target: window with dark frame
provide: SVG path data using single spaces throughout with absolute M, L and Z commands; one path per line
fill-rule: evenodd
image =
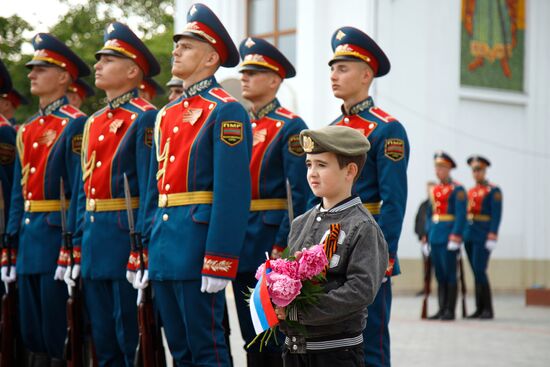
M 296 0 L 247 0 L 247 34 L 250 36 L 263 38 L 273 44 L 295 65 L 296 61 Z

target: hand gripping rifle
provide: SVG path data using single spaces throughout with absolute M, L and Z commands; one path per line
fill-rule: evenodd
M 143 292 L 139 298 L 138 313 L 139 337 L 134 362 L 134 367 L 162 367 L 166 365 L 161 332 L 156 322 L 152 299 L 151 288 L 152 287 L 148 286 L 138 292 Z M 139 255 L 141 276 L 144 276 L 145 266 L 145 261 L 142 241 L 140 233 L 135 231 L 135 227 L 134 220 L 129 182 L 126 174 L 124 172 L 124 187 L 125 201 L 128 220 L 131 249 L 133 251 L 137 251 Z
M 74 287 L 69 286 L 69 297 L 67 301 L 67 334 L 64 347 L 64 356 L 69 367 L 80 367 L 84 366 L 83 314 L 82 301 L 81 293 L 79 283 L 79 279 L 74 279 L 76 283 Z M 63 178 L 60 178 L 60 207 L 62 234 L 62 245 L 67 251 L 69 255 L 69 267 L 67 270 L 72 272 L 76 264 L 73 256 L 72 233 L 67 230 L 66 225 L 67 221 L 66 217 L 67 203 L 65 195 L 64 184 Z
M 17 334 L 17 290 L 15 282 L 10 283 L 6 283 L 6 292 L 2 298 L 2 309 L 0 331 L 1 340 L 0 345 L 1 354 L 0 359 L 0 367 L 6 367 L 18 365 L 18 357 L 20 346 L 18 342 L 20 337 Z M 5 233 L 5 221 L 3 189 L 0 181 L 0 238 L 2 242 L 2 249 L 5 249 L 7 254 L 7 263 L 8 273 L 13 265 L 12 258 L 12 240 L 10 236 Z

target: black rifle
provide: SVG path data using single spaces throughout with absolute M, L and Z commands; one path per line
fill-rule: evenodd
M 17 331 L 17 290 L 15 282 L 6 284 L 6 292 L 2 298 L 2 310 L 0 330 L 0 335 L 1 339 L 0 346 L 0 366 L 3 367 L 18 365 L 18 350 L 20 347 L 17 342 L 19 339 Z M 2 242 L 2 249 L 6 251 L 7 255 L 7 267 L 8 275 L 13 265 L 12 258 L 12 238 L 5 233 L 5 223 L 4 202 L 2 186 L 0 181 L 0 238 Z
M 160 328 L 157 325 L 152 300 L 151 287 L 149 286 L 144 289 L 139 291 L 141 295 L 138 306 L 138 314 L 139 336 L 134 363 L 134 367 L 162 367 L 166 366 L 165 355 Z M 131 249 L 138 252 L 140 264 L 141 276 L 144 276 L 145 266 L 145 261 L 141 234 L 135 230 L 131 196 L 129 183 L 126 175 L 124 172 L 124 186 L 125 200 L 128 219 Z
M 67 334 L 64 347 L 64 357 L 67 362 L 68 367 L 80 367 L 84 366 L 84 351 L 83 328 L 83 322 L 82 299 L 79 284 L 81 278 L 75 279 L 76 285 L 69 288 L 69 297 L 67 301 Z M 74 268 L 75 264 L 73 253 L 72 237 L 72 233 L 66 230 L 66 212 L 67 208 L 63 178 L 60 178 L 60 205 L 62 233 L 62 246 L 69 252 L 69 262 L 71 273 Z

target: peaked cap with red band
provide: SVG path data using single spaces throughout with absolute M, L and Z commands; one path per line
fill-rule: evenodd
M 479 155 L 475 155 L 470 157 L 467 159 L 467 164 L 472 167 L 478 166 L 487 167 L 491 166 L 489 159 Z
M 175 43 L 182 37 L 190 37 L 210 44 L 220 56 L 221 66 L 228 67 L 235 67 L 239 62 L 239 54 L 236 47 L 224 26 L 210 8 L 203 4 L 197 3 L 192 5 L 187 15 L 187 23 L 182 32 L 174 35 L 173 39 Z
M 54 65 L 66 70 L 71 76 L 73 80 L 90 75 L 90 70 L 87 64 L 81 59 L 62 42 L 53 35 L 45 33 L 38 33 L 32 40 L 32 42 L 35 52 L 32 59 L 26 65 L 29 69 L 36 65 L 44 65 L 49 66 Z
M 100 51 L 96 52 L 95 57 L 99 60 L 100 55 L 110 55 L 128 58 L 134 61 L 140 68 L 143 72 L 145 77 L 151 77 L 160 74 L 160 66 L 157 60 L 147 47 L 135 34 L 128 26 L 119 22 L 113 22 L 108 25 L 105 31 L 104 38 L 104 46 Z
M 288 59 L 274 46 L 264 39 L 253 37 L 249 37 L 241 42 L 239 50 L 242 59 L 240 72 L 247 70 L 270 70 L 275 72 L 282 78 L 293 78 L 296 74 L 295 69 Z
M 83 80 L 79 79 L 74 82 L 68 88 L 69 92 L 77 93 L 82 100 L 83 100 L 88 97 L 94 96 L 95 92 L 93 88 L 87 83 Z
M 450 155 L 445 152 L 441 151 L 439 151 L 434 154 L 434 161 L 436 165 L 443 165 L 452 168 L 456 168 L 456 164 L 454 160 L 452 159 Z
M 154 79 L 150 78 L 145 78 L 142 82 L 139 87 L 139 89 L 148 93 L 151 97 L 153 99 L 158 95 L 164 95 L 164 90 Z
M 329 66 L 338 61 L 345 60 L 362 61 L 366 63 L 373 69 L 375 77 L 379 77 L 387 74 L 390 70 L 390 62 L 386 55 L 374 40 L 362 31 L 352 27 L 341 27 L 333 34 L 331 43 L 334 54 L 332 59 L 329 62 Z

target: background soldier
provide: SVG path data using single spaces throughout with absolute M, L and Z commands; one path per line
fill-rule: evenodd
M 502 208 L 502 193 L 499 187 L 488 182 L 486 178 L 486 169 L 491 165 L 489 160 L 481 156 L 472 156 L 466 161 L 471 168 L 476 185 L 468 191 L 468 212 L 467 217 L 468 221 L 464 235 L 465 247 L 474 276 L 476 287 L 475 291 L 476 305 L 476 311 L 467 318 L 491 319 L 494 317 L 491 292 L 487 271 L 490 254 L 495 249 L 498 236 L 498 229 L 500 224 Z
M 19 309 L 22 339 L 25 346 L 31 353 L 31 360 L 34 365 L 43 366 L 53 365 L 62 365 L 63 349 L 67 328 L 65 306 L 68 294 L 64 283 L 53 280 L 62 280 L 62 274 L 56 272 L 56 261 L 62 240 L 60 224 L 60 177 L 65 181 L 65 193 L 71 200 L 68 230 L 73 231 L 76 206 L 75 186 L 80 174 L 80 141 L 85 115 L 69 104 L 66 95 L 67 89 L 73 81 L 90 73 L 88 66 L 64 44 L 52 35 L 40 33 L 33 38 L 35 53 L 31 61 L 26 64 L 30 69 L 31 93 L 39 97 L 40 110 L 17 132 L 17 150 L 10 213 L 7 231 L 15 246 L 18 235 L 17 271 L 19 294 Z M 13 282 L 16 278 L 14 268 L 10 274 L 5 273 L 6 266 L 3 261 L 2 281 Z M 8 254 L 3 250 L 3 259 Z
M 334 33 L 332 39 L 333 57 L 330 61 L 332 90 L 335 97 L 343 100 L 342 113 L 332 124 L 352 127 L 363 133 L 371 142 L 371 148 L 361 175 L 354 187 L 354 193 L 359 195 L 364 205 L 373 215 L 382 230 L 389 247 L 389 263 L 384 280 L 373 303 L 368 308 L 368 322 L 364 332 L 365 361 L 368 366 L 390 365 L 390 338 L 388 326 L 390 318 L 392 297 L 390 277 L 401 273 L 397 256 L 398 243 L 405 211 L 407 195 L 407 169 L 409 154 L 409 144 L 406 132 L 401 123 L 375 105 L 373 99 L 369 95 L 369 90 L 374 78 L 386 75 L 390 69 L 390 62 L 378 45 L 369 36 L 357 29 L 350 27 L 342 27 Z
M 92 326 L 92 334 L 99 366 L 132 366 L 138 340 L 137 313 L 135 302 L 137 293 L 125 279 L 126 265 L 130 252 L 129 230 L 124 199 L 124 173 L 128 178 L 133 199 L 132 206 L 136 211 L 145 197 L 152 142 L 152 131 L 157 110 L 151 104 L 138 96 L 138 89 L 143 77 L 159 74 L 160 68 L 155 58 L 137 36 L 124 24 L 114 22 L 109 25 L 105 33 L 103 48 L 96 53 L 95 76 L 95 85 L 106 92 L 108 105 L 89 118 L 84 129 L 82 152 L 82 168 L 83 174 L 78 194 L 78 224 L 74 239 L 74 259 L 81 259 L 84 298 Z M 75 265 L 74 269 L 66 271 L 65 281 L 72 286 L 80 274 L 80 265 Z M 136 261 L 129 265 L 128 280 L 135 281 Z M 137 260 L 137 255 L 132 252 L 132 259 Z
M 275 95 L 284 79 L 295 76 L 294 67 L 280 51 L 268 42 L 259 38 L 247 38 L 240 43 L 240 51 L 242 61 L 240 70 L 241 74 L 242 96 L 253 103 L 250 114 L 252 124 L 253 140 L 252 159 L 250 165 L 252 181 L 252 199 L 247 232 L 237 276 L 234 284 L 234 292 L 241 331 L 246 347 L 256 336 L 252 322 L 248 305 L 244 295 L 256 285 L 255 273 L 258 266 L 264 261 L 266 252 L 277 258 L 287 245 L 289 226 L 285 183 L 288 178 L 292 193 L 293 213 L 297 216 L 303 214 L 310 193 L 306 177 L 305 155 L 300 145 L 299 132 L 307 127 L 301 118 L 281 106 Z M 260 354 L 260 342 L 247 349 L 247 366 L 282 366 L 281 346 L 271 342 Z
M 4 204 L 4 208 L 0 208 L 4 213 L 5 221 L 8 218 L 12 184 L 13 180 L 13 169 L 15 158 L 15 148 L 16 132 L 8 116 L 2 113 L 8 109 L 0 108 L 0 178 L 2 185 L 2 191 Z M 11 108 L 12 104 L 7 98 L 8 94 L 13 91 L 12 84 L 10 75 L 3 62 L 0 59 L 0 106 L 9 104 Z M 4 291 L 4 287 L 0 287 L 0 296 Z
M 446 152 L 437 152 L 434 157 L 436 176 L 441 182 L 434 186 L 430 195 L 431 204 L 427 211 L 427 230 L 432 262 L 438 284 L 439 311 L 428 319 L 454 320 L 457 295 L 457 258 L 460 254 L 460 248 L 466 217 L 466 194 L 463 186 L 451 179 L 450 172 L 456 165 L 453 159 Z
M 72 83 L 68 90 L 67 95 L 69 99 L 69 103 L 77 108 L 80 108 L 85 99 L 95 95 L 95 92 L 92 87 L 87 84 L 83 79 L 79 79 Z
M 166 85 L 169 89 L 169 94 L 168 99 L 170 103 L 180 97 L 183 93 L 183 81 L 177 77 L 173 76 Z
M 147 237 L 149 241 L 149 275 L 153 282 L 156 300 L 162 318 L 169 347 L 177 365 L 228 366 L 229 360 L 222 325 L 225 302 L 223 291 L 228 283 L 236 277 L 240 254 L 245 235 L 251 195 L 249 165 L 252 142 L 248 116 L 243 107 L 219 85 L 213 75 L 219 66 L 232 67 L 238 63 L 240 55 L 224 27 L 213 12 L 201 3 L 190 7 L 184 31 L 173 36 L 176 43 L 172 73 L 183 80 L 185 89 L 183 97 L 167 105 L 160 111 L 155 126 L 155 143 L 156 159 L 152 163 L 147 206 Z
M 152 78 L 144 78 L 139 86 L 139 93 L 140 97 L 148 101 L 151 101 L 159 95 L 164 95 L 165 93 L 163 88 Z

